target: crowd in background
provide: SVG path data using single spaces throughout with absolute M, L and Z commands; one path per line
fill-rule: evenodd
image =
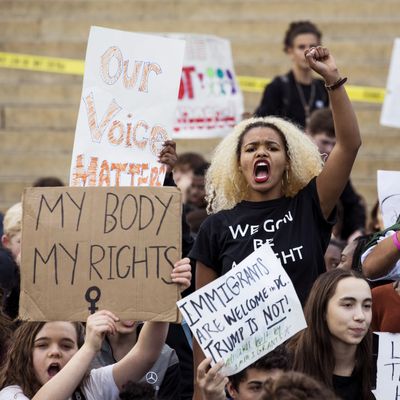
M 177 262 L 171 276 L 185 296 L 224 274 L 253 251 L 253 239 L 246 236 L 231 238 L 228 227 L 247 224 L 256 225 L 268 219 L 277 220 L 288 211 L 293 215 L 293 223 L 271 233 L 259 232 L 256 238 L 273 241 L 273 250 L 278 256 L 286 251 L 289 243 L 302 244 L 301 257 L 283 263 L 304 308 L 307 328 L 239 373 L 228 377 L 221 374 L 222 362 L 211 366 L 186 326 L 154 322 L 122 321 L 110 311 L 102 310 L 90 316 L 86 324 L 65 322 L 25 322 L 18 319 L 21 253 L 22 203 L 15 204 L 5 212 L 2 222 L 0 261 L 0 400 L 17 399 L 104 399 L 221 400 L 229 398 L 238 400 L 269 399 L 374 399 L 372 331 L 400 333 L 400 238 L 400 219 L 391 227 L 384 229 L 378 201 L 369 213 L 365 202 L 350 181 L 350 172 L 362 141 L 355 115 L 345 90 L 346 78 L 342 77 L 331 53 L 321 46 L 322 35 L 316 25 L 308 21 L 297 21 L 290 25 L 284 39 L 284 49 L 293 65 L 289 73 L 277 77 L 267 86 L 253 117 L 242 121 L 218 146 L 210 163 L 198 153 L 177 154 L 174 141 L 166 141 L 159 160 L 168 166 L 165 184 L 179 187 L 183 197 L 182 239 L 183 259 Z M 58 178 L 46 178 L 34 182 L 33 186 L 47 187 L 65 185 Z M 154 373 L 158 379 L 150 384 L 148 372 Z

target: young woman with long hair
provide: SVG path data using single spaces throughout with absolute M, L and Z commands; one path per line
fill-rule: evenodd
M 243 121 L 218 145 L 206 177 L 206 190 L 209 210 L 212 214 L 205 220 L 200 229 L 190 257 L 196 260 L 196 288 L 201 287 L 227 272 L 265 242 L 269 242 L 292 280 L 298 295 L 303 305 L 313 283 L 319 275 L 325 271 L 324 254 L 328 245 L 334 220 L 333 211 L 340 195 L 347 182 L 361 142 L 357 121 L 343 85 L 345 80 L 340 77 L 335 61 L 327 49 L 318 47 L 308 49 L 305 54 L 308 65 L 323 77 L 329 90 L 337 141 L 328 159 L 323 166 L 317 147 L 306 135 L 290 122 L 277 117 L 255 118 Z M 199 347 L 194 344 L 195 370 L 204 357 Z
M 6 362 L 0 371 L 0 400 L 68 400 L 118 400 L 119 392 L 128 381 L 137 381 L 149 370 L 159 356 L 166 338 L 169 324 L 165 322 L 145 322 L 137 342 L 123 358 L 114 364 L 88 372 L 91 362 L 99 350 L 106 334 L 115 334 L 118 318 L 109 311 L 103 310 L 90 315 L 87 320 L 85 337 L 83 340 L 83 328 L 80 323 L 63 321 L 39 322 L 23 322 L 14 335 L 8 350 Z M 180 285 L 182 290 L 190 286 L 191 272 L 189 259 L 185 258 L 177 262 L 171 274 L 172 281 Z
M 372 300 L 371 291 L 368 283 L 357 271 L 338 268 L 325 273 L 318 278 L 311 289 L 304 311 L 308 327 L 297 335 L 289 342 L 288 347 L 293 351 L 294 357 L 293 369 L 307 374 L 315 378 L 334 390 L 337 395 L 344 400 L 366 400 L 374 398 L 371 392 L 372 335 L 369 329 L 372 317 Z

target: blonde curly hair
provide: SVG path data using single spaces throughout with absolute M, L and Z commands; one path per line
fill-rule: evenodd
M 281 118 L 272 116 L 261 118 L 250 118 L 239 123 L 230 134 L 221 141 L 216 149 L 206 176 L 206 197 L 208 204 L 208 212 L 212 213 L 233 208 L 237 204 L 246 198 L 248 187 L 247 183 L 239 169 L 239 158 L 241 141 L 245 133 L 254 127 L 271 127 L 284 137 L 289 165 L 288 176 L 283 178 L 283 190 L 285 196 L 292 197 L 300 191 L 311 179 L 319 174 L 323 165 L 320 154 L 317 147 L 307 135 L 290 122 Z
M 9 208 L 6 212 L 4 216 L 3 223 L 3 230 L 4 234 L 10 238 L 21 232 L 22 218 L 22 203 L 18 202 Z

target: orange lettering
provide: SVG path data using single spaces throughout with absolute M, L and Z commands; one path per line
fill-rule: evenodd
M 110 186 L 110 171 L 108 163 L 106 160 L 104 160 L 101 165 L 100 169 L 99 178 L 99 185 L 97 186 Z
M 115 186 L 117 186 L 117 188 L 120 184 L 120 178 L 121 172 L 125 172 L 126 168 L 128 164 L 126 163 L 112 163 L 111 166 L 111 170 L 114 171 L 114 170 L 116 171 L 115 178 Z
M 84 165 L 84 155 L 80 153 L 77 157 L 76 162 L 72 176 L 72 182 L 71 186 L 81 186 L 80 183 L 84 186 L 96 186 L 96 174 L 98 161 L 98 157 L 91 157 L 89 166 L 87 171 L 85 170 Z M 89 181 L 87 185 L 87 179 L 89 176 Z

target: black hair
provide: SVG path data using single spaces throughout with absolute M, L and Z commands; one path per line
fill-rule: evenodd
M 55 187 L 64 186 L 64 184 L 59 178 L 49 176 L 51 177 L 43 177 L 39 178 L 34 182 L 32 186 L 35 187 Z
M 234 389 L 237 391 L 241 382 L 243 382 L 246 378 L 248 369 L 255 369 L 267 371 L 277 369 L 284 371 L 288 371 L 292 366 L 292 358 L 290 354 L 286 348 L 285 344 L 281 344 L 272 351 L 251 364 L 246 368 L 236 374 L 229 376 L 229 380 Z
M 313 34 L 317 37 L 319 44 L 322 38 L 322 34 L 315 24 L 309 21 L 295 21 L 290 24 L 285 34 L 284 41 L 284 51 L 287 52 L 289 48 L 293 46 L 294 39 L 301 34 Z
M 155 395 L 155 391 L 151 385 L 145 382 L 138 382 L 128 381 L 123 387 L 121 393 L 120 391 L 119 398 L 122 400 L 154 400 L 156 399 Z
M 210 163 L 206 162 L 202 164 L 201 165 L 194 169 L 194 175 L 197 176 L 205 176 L 208 169 L 210 165 Z

